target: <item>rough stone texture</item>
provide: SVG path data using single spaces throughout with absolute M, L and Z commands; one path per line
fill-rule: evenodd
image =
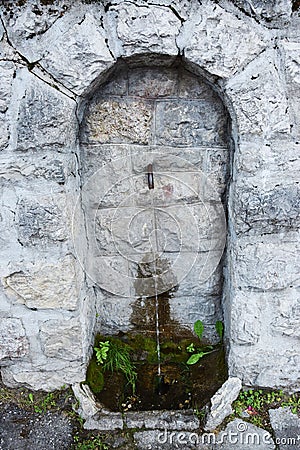
M 234 15 L 227 12 L 219 6 L 207 0 L 203 4 L 203 8 L 199 9 L 185 22 L 180 35 L 177 40 L 179 47 L 184 50 L 185 55 L 188 60 L 204 68 L 212 74 L 223 78 L 227 78 L 245 66 L 264 50 L 267 44 L 268 37 L 262 28 L 257 26 L 254 21 L 243 21 Z
M 7 290 L 9 295 L 13 300 L 23 304 L 30 308 L 39 308 L 46 309 L 63 308 L 69 310 L 74 310 L 77 308 L 78 296 L 78 289 L 76 289 L 76 272 L 73 257 L 67 257 L 54 264 L 46 264 L 43 262 L 37 263 L 27 269 L 23 267 L 7 276 L 4 281 L 4 285 Z
M 149 8 L 143 5 L 136 5 L 131 2 L 124 2 L 112 7 L 108 13 L 107 19 L 108 28 L 112 30 L 110 34 L 110 44 L 116 56 L 129 56 L 133 50 L 139 54 L 148 53 L 154 53 L 172 55 L 178 55 L 178 50 L 175 39 L 179 31 L 181 24 L 180 20 L 176 16 L 170 9 L 159 6 L 153 6 Z
M 227 92 L 233 99 L 236 114 L 237 114 L 239 126 L 239 134 L 242 141 L 248 138 L 255 136 L 269 139 L 280 135 L 289 134 L 290 130 L 290 123 L 287 111 L 288 105 L 284 85 L 281 78 L 282 76 L 279 70 L 279 63 L 276 59 L 276 54 L 272 51 L 268 50 L 261 55 L 247 66 L 243 72 L 237 75 L 230 80 L 227 85 Z
M 197 430 L 199 427 L 199 419 L 193 415 L 193 411 L 184 411 L 186 412 L 178 411 L 151 411 L 147 412 L 145 411 L 142 415 L 138 412 L 129 412 L 125 413 L 124 418 L 125 423 L 127 428 L 139 428 L 154 429 L 177 430 L 183 430 L 188 431 Z
M 6 359 L 17 358 L 21 358 L 29 354 L 29 350 L 28 341 L 25 334 L 25 330 L 22 323 L 20 319 L 12 318 L 7 318 L 1 317 L 0 324 L 0 360 Z
M 232 0 L 236 5 L 248 14 L 258 20 L 263 19 L 265 25 L 271 28 L 280 28 L 287 25 L 290 22 L 292 10 L 292 0 L 273 0 L 269 1 L 259 0 L 253 0 L 250 2 L 246 0 Z
M 288 408 L 280 408 L 276 409 L 269 410 L 270 422 L 275 434 L 275 441 L 278 445 L 279 450 L 285 449 L 290 450 L 297 448 L 299 445 L 300 437 L 300 420 L 297 414 L 293 414 Z
M 196 449 L 200 448 L 197 443 L 201 441 L 196 433 L 191 433 L 187 431 L 183 432 L 171 432 L 156 430 L 150 431 L 142 431 L 134 433 L 134 439 L 138 450 L 142 450 L 146 449 L 153 450 L 159 450 L 163 449 L 168 450 L 183 448 L 188 449 Z M 213 448 L 206 446 L 201 446 L 201 449 L 206 450 Z
M 42 149 L 51 151 L 57 148 L 68 147 L 72 146 L 75 139 L 76 127 L 76 122 L 74 116 L 75 102 L 52 87 L 49 86 L 24 70 L 19 70 L 15 82 L 15 96 L 19 96 L 18 101 L 16 104 L 18 117 L 12 140 L 12 145 L 14 149 L 23 151 L 31 149 L 37 150 Z
M 65 359 L 69 361 L 78 360 L 80 359 L 81 353 L 82 340 L 80 324 L 77 319 L 71 319 L 67 321 L 61 321 L 49 320 L 40 324 L 40 332 L 42 347 L 46 356 L 50 358 L 56 358 Z
M 223 421 L 228 416 L 234 412 L 231 406 L 233 402 L 238 396 L 242 386 L 242 383 L 240 379 L 236 377 L 232 377 L 228 379 L 214 395 L 211 399 L 211 405 L 209 413 L 207 417 L 204 429 L 207 431 L 211 431 L 217 428 Z
M 224 431 L 217 436 L 217 444 L 214 448 L 217 450 L 233 450 L 231 449 L 242 450 L 246 449 L 253 450 L 274 450 L 275 448 L 274 442 L 270 433 L 247 422 L 245 422 L 239 419 L 235 419 L 227 425 Z
M 98 408 L 93 394 L 87 384 L 80 385 L 79 383 L 72 385 L 72 389 L 76 399 L 79 403 L 79 406 L 77 412 L 83 419 L 87 419 L 93 416 L 98 412 Z
M 123 429 L 123 421 L 121 413 L 115 413 L 103 414 L 101 412 L 87 419 L 84 424 L 84 428 L 88 430 L 98 430 L 102 431 L 113 430 L 118 430 Z

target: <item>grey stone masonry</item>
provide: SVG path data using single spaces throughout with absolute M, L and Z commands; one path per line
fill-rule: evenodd
M 96 330 L 107 333 L 130 330 L 154 318 L 145 311 L 149 295 L 167 295 L 168 324 L 180 330 L 190 329 L 197 318 L 205 322 L 206 337 L 215 342 L 214 321 L 224 320 L 229 376 L 240 378 L 245 385 L 300 390 L 299 304 L 300 19 L 298 2 L 287 0 L 143 1 L 26 0 L 0 2 L 0 362 L 2 379 L 7 385 L 49 390 L 84 381 Z M 154 190 L 150 188 L 149 163 L 154 171 Z M 149 441 L 150 436 L 138 434 L 137 439 Z

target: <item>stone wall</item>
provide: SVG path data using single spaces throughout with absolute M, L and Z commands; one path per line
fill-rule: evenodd
M 24 384 L 36 388 L 51 389 L 84 379 L 86 365 L 90 355 L 96 319 L 101 294 L 90 279 L 89 232 L 86 228 L 87 209 L 80 207 L 94 200 L 84 183 L 96 160 L 99 165 L 107 162 L 113 179 L 125 169 L 115 164 L 115 145 L 126 158 L 133 145 L 153 146 L 153 135 L 163 147 L 172 147 L 170 154 L 183 145 L 169 135 L 165 140 L 166 126 L 157 126 L 155 135 L 146 130 L 151 118 L 146 100 L 139 97 L 148 72 L 140 76 L 142 67 L 159 67 L 160 77 L 178 62 L 219 96 L 230 116 L 232 125 L 230 142 L 229 185 L 225 202 L 228 206 L 228 233 L 224 271 L 223 308 L 230 375 L 240 376 L 245 384 L 298 389 L 300 376 L 299 327 L 299 147 L 300 53 L 299 14 L 288 0 L 265 2 L 260 0 L 246 1 L 151 1 L 76 2 L 59 0 L 48 2 L 28 0 L 24 2 L 2 2 L 0 30 L 1 200 L 1 263 L 0 354 L 3 380 L 10 385 Z M 120 112 L 122 79 L 118 83 L 118 71 L 124 59 L 129 68 L 136 100 L 124 96 L 125 112 L 140 125 L 129 129 L 120 115 L 117 124 L 125 127 L 122 143 L 110 127 Z M 157 117 L 169 123 L 174 119 L 161 98 L 161 92 L 153 90 L 158 104 Z M 187 133 L 188 145 L 198 147 L 210 145 L 211 141 L 198 142 L 192 133 Z M 210 173 L 218 172 L 223 157 L 210 161 Z M 133 101 L 144 104 L 144 122 L 138 114 Z M 188 287 L 187 297 L 202 297 L 196 282 L 194 294 Z M 145 161 L 137 159 L 138 175 L 145 171 Z M 175 83 L 166 76 L 166 89 L 174 89 Z M 197 114 L 198 99 L 187 112 Z M 172 109 L 180 97 L 180 111 L 183 101 L 177 90 Z M 105 117 L 101 130 L 93 123 Z M 107 196 L 106 212 L 115 196 Z M 100 242 L 103 229 L 101 225 L 97 235 Z M 114 105 L 111 99 L 112 94 L 119 96 Z M 84 132 L 86 124 L 90 126 L 90 134 Z M 103 179 L 110 180 L 108 172 Z

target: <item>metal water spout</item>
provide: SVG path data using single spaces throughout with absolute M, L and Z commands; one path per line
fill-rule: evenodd
M 147 175 L 148 181 L 148 185 L 149 189 L 154 189 L 154 179 L 153 170 L 153 166 L 152 164 L 148 164 L 148 171 Z

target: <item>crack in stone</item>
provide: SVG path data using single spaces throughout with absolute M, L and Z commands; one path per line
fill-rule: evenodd
M 14 50 L 21 60 L 20 63 L 23 63 L 27 67 L 29 72 L 45 83 L 51 87 L 56 89 L 62 94 L 75 101 L 76 94 L 69 89 L 65 87 L 62 83 L 57 80 L 40 64 L 39 65 L 40 60 L 31 62 L 18 50 L 14 47 L 9 38 L 8 35 L 7 29 L 2 17 L 0 17 L 0 20 L 3 26 L 6 39 L 9 46 Z M 48 81 L 41 75 L 46 75 L 49 77 L 49 81 Z M 36 69 L 40 70 L 40 74 L 36 72 Z M 13 60 L 8 60 L 9 61 L 16 62 Z

